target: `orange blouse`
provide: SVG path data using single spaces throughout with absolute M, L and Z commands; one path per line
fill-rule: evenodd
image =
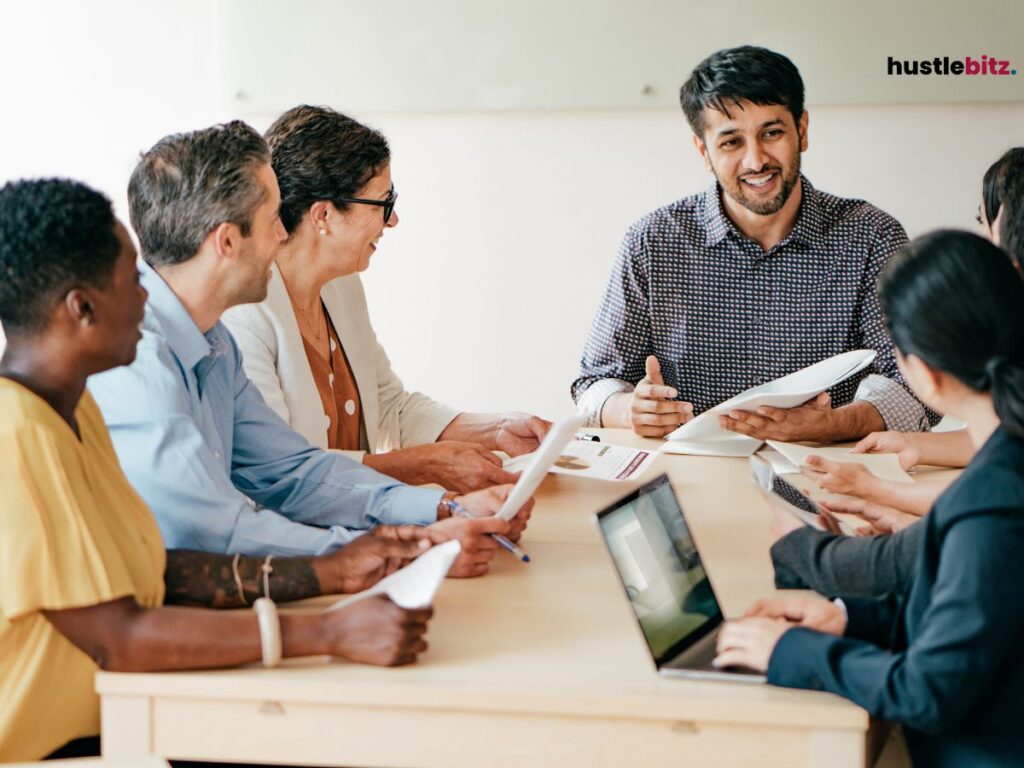
M 324 307 L 324 313 L 328 328 L 330 355 L 329 359 L 303 334 L 304 348 L 325 413 L 329 420 L 327 432 L 327 445 L 329 449 L 360 450 L 364 441 L 362 437 L 362 421 L 360 397 L 353 374 L 330 316 Z

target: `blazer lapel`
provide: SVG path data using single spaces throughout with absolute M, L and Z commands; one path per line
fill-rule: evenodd
M 279 336 L 278 359 L 278 371 L 288 403 L 293 429 L 303 435 L 311 444 L 323 448 L 327 446 L 327 418 L 324 413 L 320 396 L 311 371 L 295 313 L 285 285 L 275 264 L 265 303 L 275 321 Z M 291 358 L 292 364 L 286 363 L 286 358 Z M 294 399 L 288 397 L 288 393 L 294 393 Z

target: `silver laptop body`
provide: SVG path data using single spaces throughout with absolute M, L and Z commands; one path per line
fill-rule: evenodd
M 596 521 L 659 674 L 679 677 L 763 683 L 766 679 L 764 675 L 749 669 L 717 669 L 710 665 L 716 654 L 716 643 L 724 618 L 677 499 L 667 475 L 663 474 L 594 515 Z

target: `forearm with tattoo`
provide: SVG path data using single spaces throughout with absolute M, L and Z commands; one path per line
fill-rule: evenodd
M 211 608 L 236 608 L 252 604 L 257 597 L 263 596 L 262 567 L 264 557 L 239 557 L 238 570 L 244 591 L 244 601 L 240 595 L 232 570 L 233 556 L 186 550 L 169 550 L 164 578 L 166 590 L 165 604 L 201 606 Z M 323 590 L 311 557 L 287 557 L 273 560 L 270 578 L 270 596 L 277 602 L 287 602 L 320 595 Z

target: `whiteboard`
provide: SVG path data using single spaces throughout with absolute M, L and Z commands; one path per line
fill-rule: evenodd
M 235 114 L 275 114 L 302 102 L 321 103 L 356 112 L 408 112 L 478 110 L 579 110 L 678 106 L 678 89 L 696 63 L 717 49 L 744 44 L 763 45 L 788 55 L 803 73 L 809 104 L 1024 100 L 1024 4 L 1018 0 L 860 0 L 854 2 L 779 0 L 773 3 L 728 0 L 225 0 L 217 5 L 225 104 Z M 889 76 L 888 59 L 979 58 L 984 55 L 1011 62 L 1017 76 Z

